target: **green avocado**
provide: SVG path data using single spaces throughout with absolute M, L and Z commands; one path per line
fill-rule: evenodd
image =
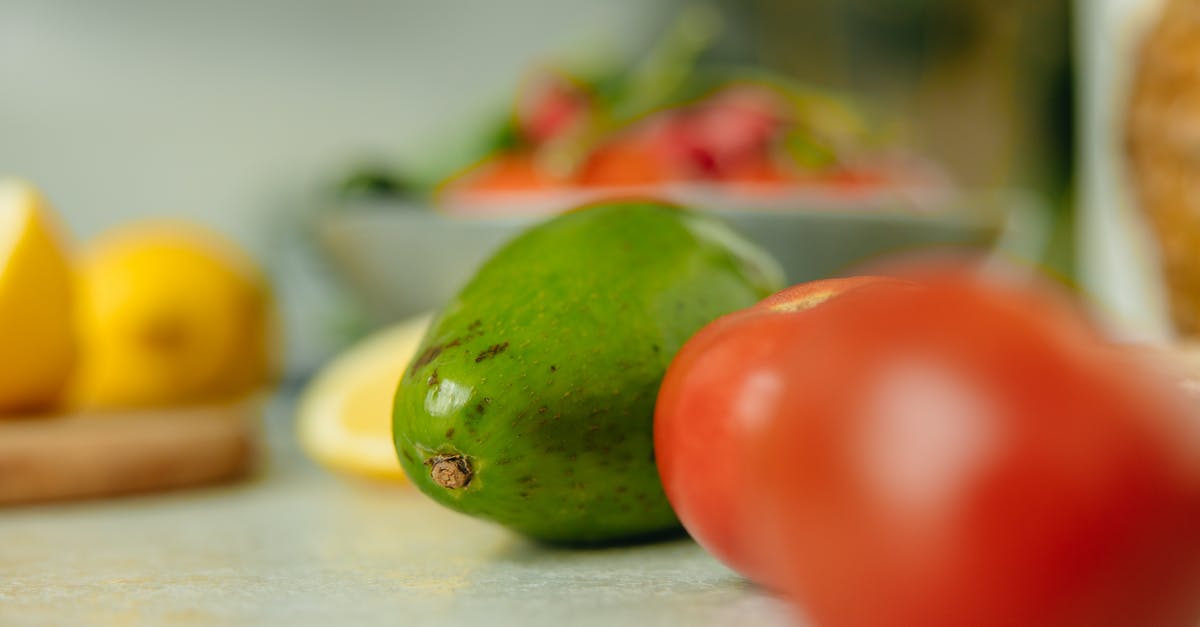
M 767 255 L 714 218 L 661 204 L 628 202 L 596 205 L 569 212 L 522 233 L 493 256 L 435 320 L 398 386 L 393 407 L 393 437 L 402 467 L 418 489 L 454 510 L 492 520 L 541 541 L 576 544 L 620 541 L 665 532 L 679 525 L 662 490 L 655 463 L 652 436 L 653 411 L 658 387 L 674 354 L 691 335 L 718 316 L 751 305 L 782 287 L 782 273 Z

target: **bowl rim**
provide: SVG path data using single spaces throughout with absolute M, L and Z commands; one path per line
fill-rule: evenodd
M 866 203 L 852 199 L 793 199 L 797 204 L 787 207 L 769 208 L 761 206 L 740 207 L 733 203 L 713 203 L 708 206 L 697 206 L 674 199 L 637 195 L 582 198 L 580 203 L 566 206 L 572 207 L 611 202 L 657 202 L 715 215 L 735 222 L 741 219 L 829 219 L 841 221 L 941 223 L 984 228 L 1003 228 L 1018 213 L 1026 221 L 1029 214 L 1042 207 L 1042 202 L 1032 191 L 1016 188 L 997 188 L 987 190 L 963 191 L 925 200 L 918 204 L 900 197 L 875 198 Z M 316 217 L 318 222 L 338 222 L 386 215 L 391 220 L 431 221 L 462 225 L 468 224 L 479 227 L 524 225 L 548 219 L 562 213 L 565 209 L 554 212 L 503 213 L 490 215 L 448 213 L 428 202 L 401 198 L 362 198 L 331 202 Z

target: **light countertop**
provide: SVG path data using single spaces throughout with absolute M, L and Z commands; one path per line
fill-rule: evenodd
M 641 546 L 596 550 L 553 550 L 523 540 L 502 529 L 444 510 L 410 488 L 368 484 L 327 474 L 299 454 L 290 430 L 290 403 L 277 401 L 267 413 L 267 456 L 258 477 L 236 485 L 105 501 L 0 509 L 0 625 L 438 625 L 696 625 L 790 625 L 784 604 L 746 583 L 686 539 Z

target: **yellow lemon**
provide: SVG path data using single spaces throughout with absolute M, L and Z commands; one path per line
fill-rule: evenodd
M 221 236 L 191 224 L 149 221 L 120 228 L 97 238 L 80 259 L 80 296 L 78 324 L 82 347 L 81 363 L 69 397 L 73 405 L 87 410 L 177 405 L 235 397 L 255 390 L 268 381 L 273 370 L 272 311 L 266 281 L 250 258 Z
M 370 336 L 348 350 L 325 367 L 306 388 L 299 403 L 297 425 L 301 444 L 314 459 L 330 468 L 379 479 L 403 480 L 404 476 L 394 451 L 391 428 L 392 398 L 398 382 L 414 355 L 431 318 L 427 315 L 405 321 Z
M 0 181 L 0 415 L 42 410 L 54 403 L 69 377 L 75 360 L 76 348 L 72 323 L 73 279 L 63 240 L 54 223 L 44 199 L 34 187 L 22 181 Z

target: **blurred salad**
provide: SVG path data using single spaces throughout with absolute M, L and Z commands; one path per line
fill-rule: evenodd
M 492 129 L 432 176 L 408 177 L 379 167 L 356 170 L 340 186 L 347 196 L 413 196 L 444 212 L 461 215 L 483 215 L 549 212 L 608 195 L 649 195 L 701 205 L 716 196 L 745 205 L 804 197 L 857 198 L 882 194 L 919 194 L 948 187 L 939 168 L 882 142 L 862 112 L 845 99 L 757 69 L 711 67 L 699 62 L 721 28 L 715 13 L 701 9 L 687 10 L 649 53 L 637 62 L 590 72 L 555 64 L 532 69 L 518 88 L 510 108 Z

